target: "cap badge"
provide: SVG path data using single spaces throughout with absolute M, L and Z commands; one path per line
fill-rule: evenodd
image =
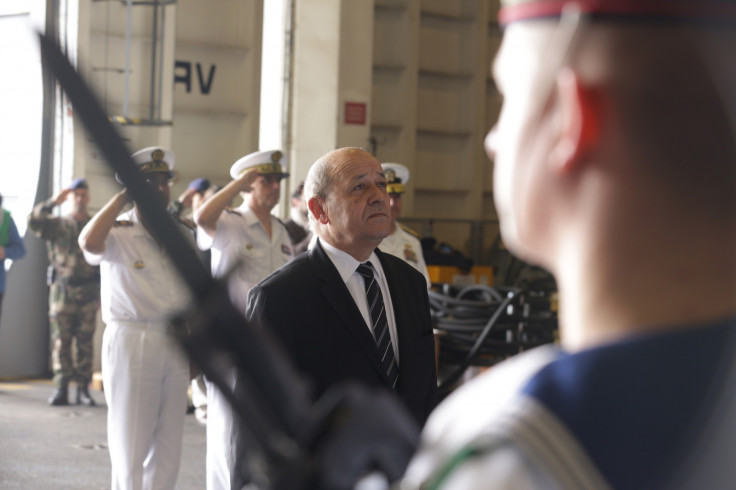
M 396 175 L 394 170 L 392 169 L 386 169 L 385 174 L 386 178 L 388 182 L 394 182 L 396 179 Z
M 281 151 L 274 151 L 271 155 L 271 161 L 275 163 L 278 163 L 283 157 L 283 155 Z
M 165 152 L 158 148 L 151 152 L 151 161 L 140 164 L 139 167 L 140 170 L 145 173 L 164 172 L 169 172 L 170 170 L 168 163 L 164 160 L 165 158 Z
M 164 151 L 161 150 L 161 149 L 157 149 L 152 152 L 151 156 L 152 158 L 155 162 L 159 162 L 163 160 L 165 155 Z
M 134 267 L 135 269 L 140 270 L 144 268 L 145 266 L 144 262 L 141 260 L 137 260 L 136 262 L 135 260 Z

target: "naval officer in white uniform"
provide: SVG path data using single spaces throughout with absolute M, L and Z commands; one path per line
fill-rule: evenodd
M 398 222 L 397 220 L 400 216 L 402 211 L 402 196 L 405 191 L 405 185 L 409 179 L 410 173 L 406 166 L 396 163 L 382 163 L 387 182 L 387 192 L 389 196 L 389 200 L 391 215 L 391 234 L 383 240 L 379 246 L 380 250 L 398 257 L 410 264 L 424 276 L 430 288 L 431 283 L 423 255 L 419 234 Z
M 130 199 L 126 190 L 121 190 L 90 221 L 80 233 L 79 244 L 88 263 L 101 266 L 101 313 L 106 326 L 103 338 L 102 355 L 102 370 L 108 413 L 107 427 L 113 490 L 169 490 L 175 487 L 179 468 L 189 373 L 188 361 L 167 331 L 169 317 L 190 303 L 190 295 L 170 260 L 150 232 L 150 225 L 142 220 L 137 206 L 119 216 L 122 209 Z M 168 203 L 174 156 L 171 152 L 159 147 L 149 147 L 135 153 L 132 157 L 165 207 Z M 193 231 L 182 223 L 182 235 L 194 245 Z
M 289 175 L 282 166 L 287 160 L 280 150 L 254 152 L 239 159 L 231 167 L 230 174 L 234 179 L 202 205 L 194 215 L 197 226 L 197 242 L 200 250 L 211 250 L 212 275 L 218 278 L 230 273 L 228 285 L 229 293 L 233 304 L 244 312 L 248 290 L 263 278 L 293 258 L 292 244 L 284 224 L 270 213 L 280 199 L 281 181 Z M 208 490 L 240 489 L 243 483 L 238 474 L 233 472 L 233 457 L 231 453 L 231 437 L 233 433 L 233 422 L 232 409 L 220 391 L 207 381 L 207 452 L 206 477 Z M 239 195 L 243 196 L 243 203 L 237 209 L 229 209 L 229 204 Z

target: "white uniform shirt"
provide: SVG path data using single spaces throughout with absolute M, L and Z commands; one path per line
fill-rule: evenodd
M 440 404 L 430 415 L 422 431 L 421 442 L 404 475 L 401 488 L 411 490 L 422 488 L 481 434 L 489 434 L 499 438 L 498 450 L 489 452 L 487 456 L 468 459 L 449 475 L 443 489 L 459 488 L 471 490 L 492 489 L 513 489 L 560 488 L 548 482 L 541 486 L 534 478 L 535 470 L 516 447 L 515 441 L 508 432 L 511 426 L 509 417 L 524 416 L 529 408 L 526 397 L 521 394 L 521 390 L 538 371 L 557 357 L 558 351 L 555 346 L 547 345 L 527 351 L 501 363 L 457 389 Z M 598 486 L 583 486 L 582 488 L 606 488 Z
M 384 239 L 379 246 L 380 250 L 400 258 L 411 265 L 425 277 L 429 288 L 431 283 L 424 258 L 420 241 L 414 236 L 407 232 L 397 223 L 395 232 Z
M 270 237 L 254 212 L 244 203 L 235 212 L 224 210 L 217 221 L 215 236 L 211 238 L 201 227 L 197 233 L 197 244 L 201 251 L 211 249 L 211 265 L 213 277 L 221 277 L 231 272 L 232 268 L 239 265 L 238 269 L 230 274 L 228 287 L 231 299 L 241 311 L 245 311 L 248 290 L 261 280 L 293 258 L 293 249 L 286 228 L 277 218 L 271 216 L 271 225 L 272 233 Z
M 111 230 L 105 242 L 105 251 L 100 255 L 84 252 L 85 260 L 92 265 L 100 265 L 101 283 L 101 308 L 102 318 L 105 323 L 114 321 L 155 322 L 167 321 L 170 315 L 183 309 L 191 302 L 191 295 L 172 263 L 164 251 L 140 222 L 134 208 L 118 217 L 117 223 Z M 182 231 L 194 245 L 194 238 L 191 232 L 182 225 Z
M 322 240 L 320 242 L 328 257 L 332 261 L 345 284 L 348 289 L 371 333 L 375 337 L 372 327 L 373 323 L 370 314 L 366 293 L 364 277 L 356 270 L 360 264 L 354 257 Z M 367 261 L 373 265 L 374 275 L 381 291 L 390 335 L 395 356 L 398 366 L 399 360 L 398 339 L 394 312 L 390 293 L 385 274 L 382 268 L 381 263 L 376 254 L 372 253 Z

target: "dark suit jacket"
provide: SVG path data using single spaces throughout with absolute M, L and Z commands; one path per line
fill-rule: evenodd
M 369 386 L 391 389 L 386 375 L 381 366 L 374 339 L 342 279 L 321 245 L 317 243 L 308 253 L 302 254 L 270 275 L 249 291 L 246 315 L 249 321 L 274 333 L 297 369 L 310 381 L 316 399 L 330 386 L 347 381 L 358 381 Z M 437 392 L 433 333 L 425 278 L 415 269 L 398 258 L 375 249 L 387 279 L 396 321 L 398 340 L 400 373 L 396 392 L 421 426 L 437 402 Z

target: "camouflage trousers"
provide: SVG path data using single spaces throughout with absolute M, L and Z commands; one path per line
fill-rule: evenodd
M 93 337 L 95 330 L 98 306 L 96 302 L 83 305 L 76 309 L 65 308 L 65 311 L 51 314 L 49 318 L 50 322 L 52 341 L 52 366 L 54 374 L 54 383 L 58 386 L 66 385 L 71 381 L 76 382 L 78 386 L 86 386 L 91 380 L 94 351 L 93 344 Z M 76 341 L 76 363 L 73 354 L 73 345 Z

